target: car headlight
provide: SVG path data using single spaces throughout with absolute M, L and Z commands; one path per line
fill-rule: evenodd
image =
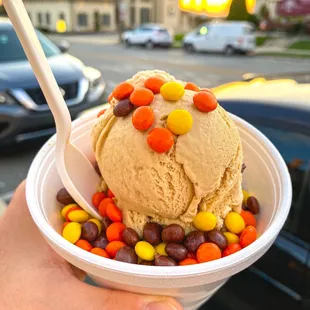
M 15 99 L 8 93 L 6 92 L 1 92 L 0 90 L 0 105 L 2 104 L 9 105 L 13 105 L 17 103 Z
M 98 86 L 102 81 L 102 75 L 100 71 L 94 68 L 90 67 L 85 67 L 83 71 L 84 72 L 84 76 L 88 79 L 89 83 L 90 90 Z

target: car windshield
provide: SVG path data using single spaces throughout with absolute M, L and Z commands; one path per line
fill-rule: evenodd
M 12 29 L 0 29 L 0 63 L 16 61 L 22 61 L 27 59 L 22 47 L 14 30 Z M 45 53 L 46 57 L 50 57 L 61 53 L 59 49 L 56 45 L 40 32 L 37 30 L 37 35 Z

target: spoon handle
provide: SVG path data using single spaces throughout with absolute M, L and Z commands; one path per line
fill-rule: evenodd
M 33 26 L 31 22 L 22 0 L 3 0 L 3 4 L 21 43 L 44 95 L 53 115 L 56 124 L 57 138 L 62 137 L 63 141 L 67 141 L 69 138 L 71 130 L 71 119 L 70 114 L 56 81 L 45 55 L 42 48 Z

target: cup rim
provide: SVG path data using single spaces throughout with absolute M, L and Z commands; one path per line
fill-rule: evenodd
M 37 179 L 39 175 L 40 165 L 45 156 L 55 148 L 56 134 L 54 135 L 44 144 L 35 157 L 30 167 L 27 178 L 26 189 L 26 195 L 28 206 L 31 216 L 43 235 L 53 244 L 65 251 L 69 256 L 73 256 L 84 263 L 93 265 L 100 269 L 107 269 L 119 273 L 142 277 L 157 278 L 168 277 L 172 278 L 189 277 L 200 274 L 211 274 L 216 272 L 220 272 L 240 264 L 256 254 L 262 251 L 271 240 L 275 239 L 282 228 L 288 215 L 290 209 L 292 197 L 292 189 L 290 176 L 286 165 L 282 157 L 279 152 L 266 136 L 246 121 L 230 113 L 229 114 L 233 121 L 240 124 L 244 127 L 263 144 L 272 156 L 276 164 L 279 176 L 282 182 L 282 186 L 280 196 L 280 202 L 281 206 L 274 215 L 269 226 L 256 241 L 240 251 L 229 256 L 216 260 L 201 264 L 173 267 L 145 266 L 125 263 L 103 258 L 88 252 L 77 247 L 66 240 L 50 226 L 40 206 L 36 196 L 37 190 Z M 72 122 L 72 130 L 95 119 L 98 112 L 94 111 L 84 115 Z

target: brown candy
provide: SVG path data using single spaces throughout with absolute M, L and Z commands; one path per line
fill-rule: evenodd
M 65 188 L 61 188 L 63 189 L 59 190 L 56 197 L 57 201 L 64 205 L 66 205 L 71 204 L 76 202 L 74 200 Z
M 100 236 L 92 243 L 93 247 L 95 247 L 105 249 L 107 245 L 109 242 L 105 235 L 106 234 L 103 234 Z
M 160 244 L 161 242 L 161 238 L 162 226 L 156 223 L 153 222 L 145 224 L 143 231 L 143 236 L 144 240 L 148 242 L 154 246 Z
M 248 210 L 252 213 L 256 215 L 257 214 L 260 212 L 260 206 L 258 201 L 255 197 L 251 196 L 247 199 L 247 204 Z
M 114 108 L 113 110 L 113 114 L 117 117 L 124 117 L 131 113 L 133 111 L 134 107 L 135 106 L 131 103 L 130 103 L 129 99 L 123 99 L 125 100 L 120 100 Z
M 175 260 L 174 259 L 167 256 L 161 255 L 156 255 L 155 258 L 155 265 L 158 266 L 177 266 L 177 264 Z
M 244 163 L 242 164 L 241 173 L 243 173 L 246 168 L 246 165 Z
M 81 238 L 86 240 L 90 242 L 91 242 L 95 241 L 98 235 L 98 226 L 94 223 L 90 221 L 86 221 L 88 222 L 83 223 L 82 228 Z
M 133 264 L 137 264 L 138 262 L 138 257 L 134 250 L 130 247 L 128 246 L 124 246 L 118 250 L 116 254 L 115 260 L 119 261 Z
M 242 209 L 246 211 L 248 210 L 248 209 L 247 205 L 243 202 L 242 203 Z
M 105 232 L 106 232 L 107 228 L 112 224 L 112 221 L 107 217 L 103 217 L 102 220 L 102 231 Z
M 186 258 L 187 258 L 188 252 L 185 246 L 175 243 L 168 243 L 165 248 L 166 253 L 175 260 L 180 261 Z
M 163 229 L 161 236 L 162 236 L 162 240 L 166 243 L 182 243 L 184 239 L 185 233 L 184 229 L 179 225 L 177 224 L 170 224 Z
M 186 247 L 188 251 L 193 252 L 195 252 L 202 243 L 206 242 L 206 240 L 205 236 L 202 232 L 198 231 L 191 231 L 186 237 L 184 242 L 184 246 Z
M 138 264 L 143 265 L 153 266 L 154 265 L 154 261 L 147 261 L 143 260 Z
M 134 248 L 137 242 L 141 241 L 140 240 L 139 236 L 135 230 L 131 228 L 125 228 L 123 231 L 123 238 L 125 243 L 129 246 Z
M 220 231 L 215 229 L 214 230 L 207 232 L 205 232 L 205 234 L 207 241 L 214 243 L 222 250 L 223 250 L 226 248 L 228 244 L 226 236 Z

